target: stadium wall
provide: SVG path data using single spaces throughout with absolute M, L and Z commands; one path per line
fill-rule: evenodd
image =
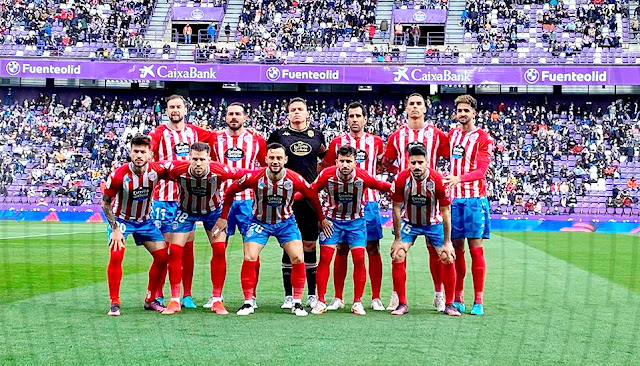
M 622 221 L 614 217 L 600 216 L 570 215 L 547 216 L 529 215 L 507 215 L 493 214 L 491 220 L 492 230 L 509 231 L 592 232 L 619 234 L 640 234 L 640 219 Z M 92 206 L 81 206 L 59 211 L 42 207 L 34 206 L 18 209 L 7 207 L 0 209 L 0 220 L 7 221 L 71 222 L 89 222 L 95 223 L 106 222 L 105 218 L 100 209 Z M 391 211 L 381 211 L 383 227 L 392 229 Z

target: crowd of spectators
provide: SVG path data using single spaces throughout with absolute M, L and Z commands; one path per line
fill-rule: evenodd
M 585 49 L 598 47 L 617 48 L 622 46 L 621 29 L 622 25 L 621 20 L 629 17 L 629 6 L 627 0 L 621 2 L 594 0 L 578 4 L 575 11 L 569 11 L 569 7 L 561 0 L 542 1 L 516 0 L 502 0 L 494 1 L 468 0 L 461 17 L 461 26 L 468 32 L 475 34 L 479 52 L 486 56 L 490 55 L 494 56 L 499 52 L 505 50 L 517 50 L 520 43 L 528 40 L 520 37 L 524 33 L 529 33 L 530 27 L 536 27 L 542 41 L 546 44 L 545 49 L 554 56 L 558 56 L 562 53 L 571 56 Z M 532 4 L 538 5 L 534 18 L 523 8 L 515 5 Z M 568 32 L 571 36 L 567 38 L 562 37 L 562 32 Z M 542 8 L 542 4 L 548 4 L 548 9 Z
M 30 1 L 18 0 L 16 1 L 3 1 L 0 5 L 0 43 L 35 46 L 40 50 L 60 51 L 69 46 L 73 46 L 79 43 L 100 42 L 111 44 L 123 48 L 134 47 L 139 35 L 143 32 L 150 19 L 156 0 L 95 0 L 79 2 L 68 0 L 38 0 Z
M 376 0 L 314 0 L 265 0 L 260 2 L 246 1 L 241 14 L 236 34 L 237 49 L 243 52 L 282 51 L 314 49 L 318 46 L 333 46 L 340 40 L 348 40 L 355 37 L 364 42 L 371 26 L 375 27 Z
M 618 99 L 608 104 L 547 102 L 541 103 L 479 103 L 477 117 L 478 124 L 489 131 L 496 142 L 488 190 L 490 200 L 501 207 L 508 206 L 506 213 L 516 212 L 554 214 L 564 206 L 569 213 L 583 197 L 593 191 L 603 196 L 609 192 L 607 204 L 613 207 L 633 205 L 637 200 L 638 184 L 633 176 L 623 175 L 620 162 L 640 162 L 640 105 L 638 100 Z M 82 96 L 64 105 L 55 94 L 50 98 L 42 94 L 38 99 L 19 100 L 4 107 L 0 120 L 0 169 L 0 197 L 20 180 L 19 190 L 7 194 L 25 198 L 24 202 L 34 202 L 45 197 L 54 204 L 64 197 L 67 205 L 85 203 L 97 197 L 97 189 L 114 164 L 125 160 L 127 142 L 137 132 L 145 133 L 161 122 L 164 114 L 161 98 L 136 98 L 126 101 L 116 97 L 96 97 Z M 309 100 L 310 118 L 313 126 L 323 130 L 327 141 L 345 131 L 346 104 L 351 100 Z M 382 136 L 384 140 L 405 121 L 402 101 L 367 101 L 369 116 L 367 131 Z M 252 127 L 265 135 L 287 123 L 287 99 L 264 99 L 255 104 L 247 103 Z M 224 127 L 224 111 L 229 102 L 224 99 L 194 98 L 189 100 L 189 122 L 211 129 Z M 446 131 L 455 125 L 455 113 L 452 107 L 435 96 L 427 98 L 427 121 Z M 625 183 L 606 190 L 604 183 L 607 178 L 624 179 Z M 442 163 L 441 170 L 446 171 L 448 166 Z

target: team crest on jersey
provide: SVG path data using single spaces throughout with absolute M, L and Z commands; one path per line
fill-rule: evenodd
M 433 137 L 434 133 L 434 131 L 430 129 L 426 131 L 425 136 L 430 139 L 431 138 Z
M 284 189 L 289 190 L 291 190 L 293 187 L 293 183 L 290 181 L 285 181 L 283 184 Z
M 461 159 L 465 154 L 465 147 L 459 144 L 457 145 L 455 145 L 452 150 L 452 154 L 453 158 L 457 159 Z
M 362 188 L 363 186 L 363 182 L 361 180 L 357 180 L 354 182 L 354 186 L 357 188 Z
M 244 139 L 245 142 L 250 143 L 252 142 L 252 138 L 251 136 L 247 134 L 248 135 L 245 135 L 243 139 Z
M 235 147 L 234 147 L 227 149 L 224 154 L 227 159 L 231 161 L 239 161 L 243 159 L 245 155 L 243 150 Z
M 188 155 L 190 150 L 190 146 L 188 143 L 182 142 L 183 143 L 179 143 L 174 146 L 174 152 L 177 156 L 182 157 L 184 157 Z
M 305 156 L 312 152 L 312 146 L 309 144 L 305 142 L 301 141 L 297 141 L 290 146 L 290 150 L 294 155 L 301 156 Z
M 367 136 L 365 140 L 365 143 L 370 145 L 374 143 L 373 137 L 371 136 Z
M 268 206 L 274 207 L 278 207 L 282 205 L 283 199 L 283 197 L 278 195 L 268 195 L 266 198 L 266 202 Z
M 435 183 L 432 181 L 428 181 L 427 184 L 427 189 L 430 190 L 434 190 L 435 188 Z
M 310 130 L 309 129 L 307 133 L 310 138 L 313 138 L 315 134 L 314 131 Z
M 414 195 L 410 196 L 409 203 L 415 206 L 420 207 L 425 206 L 427 202 L 428 198 L 427 196 L 418 194 L 420 195 Z
M 356 162 L 360 164 L 361 163 L 365 162 L 368 158 L 368 154 L 364 150 L 358 149 L 356 155 Z
M 201 187 L 198 186 L 194 187 L 188 187 L 188 191 L 192 194 L 197 197 L 205 197 L 207 194 L 207 188 L 205 187 Z
M 151 189 L 148 187 L 141 187 L 134 189 L 132 192 L 133 199 L 137 201 L 141 201 L 149 198 L 151 193 Z
M 156 172 L 154 171 L 150 171 L 148 174 L 148 178 L 152 181 L 154 181 L 158 180 L 158 176 Z
M 342 203 L 346 204 L 351 203 L 355 201 L 355 195 L 349 192 L 338 192 L 337 197 L 336 197 L 339 202 Z
M 475 133 L 469 136 L 469 140 L 472 142 L 474 142 L 478 139 L 478 135 L 479 134 Z

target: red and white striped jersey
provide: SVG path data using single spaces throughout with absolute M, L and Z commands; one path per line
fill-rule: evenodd
M 442 222 L 442 218 L 440 207 L 450 205 L 451 201 L 442 182 L 443 178 L 441 174 L 433 169 L 429 168 L 427 177 L 420 181 L 414 178 L 409 169 L 400 172 L 392 186 L 391 191 L 392 191 L 391 198 L 394 202 L 403 202 L 403 218 L 412 225 L 423 226 L 435 224 Z
M 172 129 L 165 124 L 155 128 L 149 135 L 152 141 L 151 151 L 153 152 L 155 161 L 176 160 L 188 160 L 189 153 L 191 144 L 198 141 L 207 141 L 209 132 L 196 126 L 189 124 L 185 124 L 184 128 L 180 131 Z M 179 190 L 178 186 L 175 182 L 163 180 L 157 187 L 154 193 L 154 199 L 162 201 L 177 201 L 179 196 Z
M 459 128 L 449 131 L 450 151 L 451 175 L 461 177 L 461 182 L 451 189 L 452 198 L 486 197 L 486 174 L 490 163 L 494 145 L 494 141 L 488 133 L 479 128 L 469 132 L 465 132 Z
M 191 173 L 190 162 L 186 161 L 172 161 L 168 167 L 168 179 L 174 181 L 179 185 L 180 189 L 179 205 L 182 210 L 190 214 L 198 215 L 202 215 L 213 211 L 219 207 L 222 201 L 220 185 L 228 179 L 239 179 L 246 171 L 230 167 L 218 162 L 211 162 L 205 175 L 201 177 L 196 177 Z
M 125 164 L 113 171 L 109 176 L 106 183 L 104 194 L 115 199 L 112 204 L 112 208 L 115 216 L 121 219 L 142 222 L 149 219 L 151 211 L 152 195 L 154 188 L 159 184 L 160 180 L 167 178 L 166 170 L 164 166 L 156 162 L 149 162 L 143 172 L 139 174 L 134 172 L 134 168 L 132 163 Z
M 242 134 L 238 136 L 231 136 L 227 130 L 222 130 L 213 132 L 209 140 L 209 144 L 211 148 L 211 156 L 212 160 L 220 162 L 234 168 L 253 170 L 266 165 L 266 141 L 260 134 L 252 130 L 247 130 Z M 242 200 L 253 199 L 253 194 L 252 190 L 248 189 L 237 194 L 235 200 Z M 226 181 L 223 187 L 228 187 L 233 181 Z
M 415 144 L 421 143 L 425 146 L 428 153 L 427 160 L 428 166 L 433 169 L 436 168 L 439 157 L 447 157 L 449 153 L 449 147 L 447 135 L 437 128 L 431 125 L 427 125 L 421 129 L 412 129 L 407 126 L 403 126 L 392 134 L 389 138 L 384 155 L 385 158 L 394 161 L 398 160 L 399 172 L 408 168 L 408 150 Z
M 324 219 L 322 212 L 322 208 L 318 200 L 317 194 L 312 191 L 310 185 L 297 173 L 289 169 L 284 169 L 285 173 L 283 177 L 277 181 L 274 181 L 267 176 L 267 168 L 263 168 L 259 170 L 245 175 L 239 180 L 233 183 L 226 191 L 221 218 L 227 219 L 231 205 L 234 199 L 236 193 L 246 189 L 253 189 L 255 197 L 253 208 L 253 214 L 257 221 L 269 224 L 274 224 L 282 222 L 292 216 L 293 212 L 292 206 L 294 201 L 294 196 L 297 191 L 304 197 L 309 198 L 312 205 L 317 214 L 320 221 Z
M 364 198 L 364 194 L 368 188 L 388 192 L 392 186 L 389 183 L 378 181 L 371 176 L 363 169 L 355 168 L 354 176 L 350 179 L 345 181 L 339 175 L 338 168 L 334 166 L 323 170 L 315 182 L 311 185 L 311 189 L 316 192 L 326 189 L 329 194 L 324 206 L 324 213 L 326 216 L 340 221 L 353 220 L 364 217 L 364 207 L 367 201 Z
M 324 164 L 328 166 L 336 165 L 337 153 L 338 149 L 343 146 L 350 146 L 355 148 L 357 152 L 356 159 L 357 167 L 366 170 L 374 178 L 376 174 L 378 158 L 383 154 L 383 140 L 378 136 L 366 133 L 360 138 L 349 133 L 337 137 L 332 140 L 330 144 L 327 152 L 324 158 Z M 377 202 L 379 199 L 377 191 L 369 188 L 365 192 L 364 198 L 365 202 Z

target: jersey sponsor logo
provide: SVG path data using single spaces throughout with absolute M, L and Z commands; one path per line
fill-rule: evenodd
M 428 198 L 427 196 L 418 194 L 419 195 L 411 195 L 409 201 L 409 203 L 415 206 L 420 207 L 425 206 L 428 200 Z
M 368 158 L 368 154 L 364 150 L 358 149 L 356 155 L 356 162 L 360 164 L 361 163 L 365 162 Z
M 205 187 L 201 187 L 195 186 L 197 187 L 188 187 L 188 191 L 195 196 L 200 197 L 205 197 L 207 194 L 207 188 Z
M 154 171 L 150 171 L 148 174 L 148 178 L 152 181 L 154 181 L 158 180 L 158 176 L 156 172 Z
M 294 155 L 301 156 L 305 156 L 311 153 L 312 149 L 311 145 L 305 142 L 301 141 L 297 141 L 290 146 L 290 150 Z
M 149 198 L 151 193 L 151 189 L 148 187 L 141 187 L 137 188 L 132 191 L 133 199 L 139 201 L 141 201 Z
M 244 156 L 244 151 L 238 148 L 234 147 L 230 148 L 225 151 L 225 156 L 228 160 L 233 161 L 239 161 L 243 159 L 245 155 Z
M 338 192 L 337 196 L 337 200 L 341 203 L 345 203 L 345 204 L 354 202 L 355 200 L 355 196 L 353 193 L 347 192 Z
M 453 149 L 452 150 L 452 156 L 456 159 L 461 159 L 465 154 L 465 149 L 463 145 L 455 145 Z
M 179 143 L 174 146 L 174 152 L 177 156 L 182 157 L 186 156 L 188 155 L 190 150 L 190 146 L 188 143 L 182 142 L 183 143 Z
M 266 198 L 266 204 L 272 207 L 276 207 L 281 206 L 283 201 L 283 197 L 278 195 L 268 195 Z
M 416 146 L 421 146 L 426 148 L 426 147 L 422 142 L 416 141 L 414 141 L 407 144 L 406 149 L 407 152 L 412 148 Z

